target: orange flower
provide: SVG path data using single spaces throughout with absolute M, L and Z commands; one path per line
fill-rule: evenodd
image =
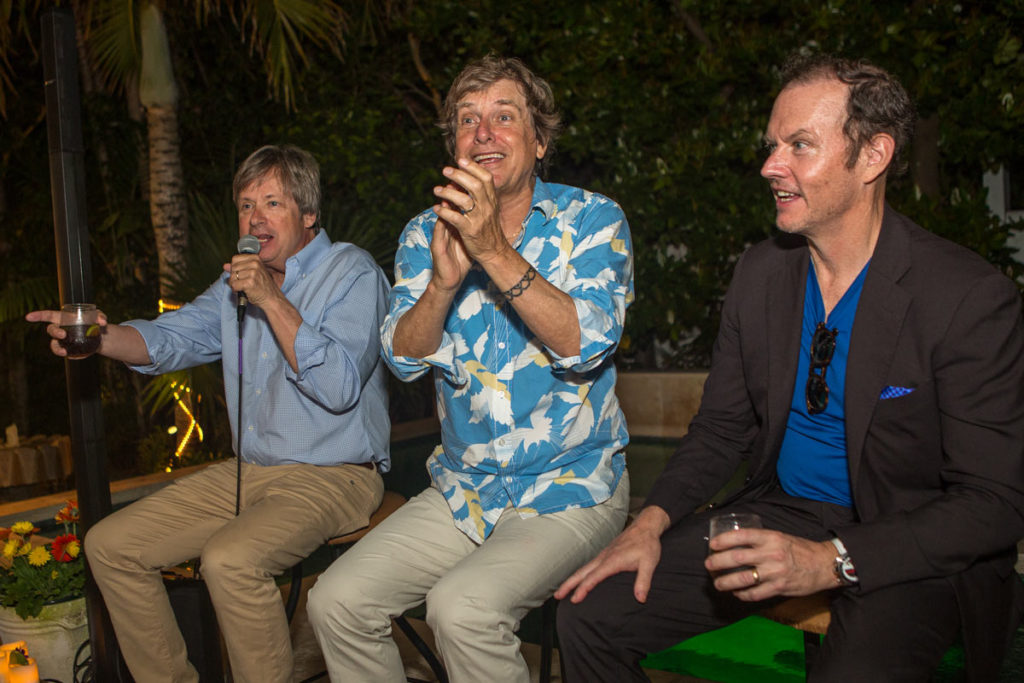
M 70 562 L 80 554 L 80 542 L 74 534 L 64 534 L 57 537 L 53 542 L 51 548 L 51 553 L 55 560 L 59 562 Z
M 63 508 L 57 512 L 54 518 L 56 522 L 65 524 L 76 523 L 80 520 L 80 516 L 77 501 L 73 500 L 68 500 Z

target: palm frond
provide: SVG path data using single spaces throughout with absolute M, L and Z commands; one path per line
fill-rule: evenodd
M 0 323 L 22 318 L 28 311 L 54 307 L 58 299 L 57 293 L 53 287 L 53 280 L 51 276 L 38 276 L 11 283 L 5 288 L 0 291 Z
M 395 236 L 391 230 L 386 229 L 380 224 L 374 224 L 365 217 L 365 211 L 354 210 L 341 201 L 328 201 L 321 213 L 321 223 L 328 236 L 334 241 L 350 242 L 366 250 L 386 273 L 391 272 L 395 250 Z
M 141 60 L 141 52 L 138 33 L 139 19 L 135 0 L 98 0 L 92 15 L 93 22 L 89 29 L 88 44 L 95 60 L 96 71 L 99 78 L 110 88 L 116 90 L 122 89 L 130 78 L 139 71 Z
M 16 94 L 12 78 L 13 72 L 7 55 L 16 52 L 15 41 L 19 39 L 24 40 L 23 45 L 30 50 L 35 59 L 39 56 L 32 39 L 33 33 L 31 27 L 36 21 L 43 0 L 20 0 L 17 4 L 11 0 L 0 0 L 0 116 L 6 118 L 7 93 Z
M 181 270 L 171 273 L 168 279 L 171 296 L 178 301 L 190 301 L 204 291 L 223 271 L 222 267 L 236 251 L 238 235 L 236 210 L 229 200 L 215 202 L 202 195 L 194 194 L 190 199 L 189 209 L 190 231 L 189 242 L 185 255 L 184 266 Z
M 141 397 L 143 405 L 149 407 L 151 417 L 175 404 L 175 391 L 181 392 L 181 386 L 188 386 L 194 399 L 192 404 L 199 422 L 205 425 L 212 425 L 218 420 L 224 420 L 225 407 L 223 381 L 220 363 L 210 363 L 190 369 L 166 373 L 152 377 L 143 389 Z
M 295 75 L 298 64 L 308 65 L 309 61 L 303 46 L 307 43 L 321 48 L 325 47 L 340 58 L 348 23 L 346 15 L 340 5 L 333 1 L 297 0 L 247 0 L 241 14 L 241 29 L 248 32 L 250 44 L 263 58 L 270 91 L 290 108 L 294 105 Z

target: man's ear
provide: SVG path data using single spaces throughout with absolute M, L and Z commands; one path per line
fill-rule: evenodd
M 861 161 L 865 175 L 864 179 L 865 183 L 871 183 L 885 173 L 893 160 L 895 145 L 894 139 L 888 133 L 879 133 L 874 136 L 861 148 Z

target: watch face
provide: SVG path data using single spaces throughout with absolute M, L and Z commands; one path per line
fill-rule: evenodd
M 850 585 L 858 583 L 858 579 L 854 565 L 844 545 L 836 536 L 830 539 L 835 546 L 838 554 L 835 558 L 834 570 L 836 578 L 841 584 Z
M 858 578 L 851 559 L 847 556 L 838 567 L 842 580 L 847 583 L 858 583 Z

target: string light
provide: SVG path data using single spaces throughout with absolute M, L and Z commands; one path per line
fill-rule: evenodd
M 177 382 L 172 382 L 171 386 L 176 403 L 189 419 L 189 424 L 186 429 L 185 433 L 182 437 L 174 454 L 174 458 L 178 459 L 187 447 L 189 442 L 194 434 L 200 443 L 205 439 L 201 426 L 182 398 L 182 393 L 191 394 L 191 388 L 183 383 L 180 386 L 180 393 L 178 388 L 179 386 Z M 197 405 L 201 400 L 201 395 L 196 394 L 196 401 Z
M 176 403 L 189 419 L 189 424 L 177 447 L 171 463 L 166 468 L 167 473 L 173 470 L 173 461 L 179 459 L 194 435 L 200 443 L 205 439 L 202 428 L 177 389 L 178 383 L 173 381 L 171 385 Z M 158 302 L 158 313 L 181 309 L 182 303 L 166 300 L 161 298 Z M 183 383 L 179 386 L 182 393 L 191 394 L 191 388 Z M 168 434 L 177 434 L 177 426 L 168 429 Z M 201 395 L 196 394 L 196 405 L 201 401 Z

